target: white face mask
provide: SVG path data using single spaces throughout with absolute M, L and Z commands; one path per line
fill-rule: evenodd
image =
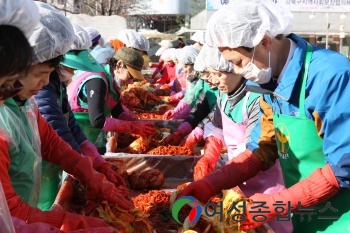
M 115 70 L 114 73 L 114 80 L 117 86 L 120 88 L 122 87 L 122 81 L 119 77 L 120 74 Z
M 65 70 L 64 68 L 60 67 L 59 76 L 60 82 L 65 82 L 71 80 L 73 79 L 71 78 L 75 75 Z
M 254 60 L 255 48 L 254 46 L 253 56 L 251 61 L 243 68 L 239 71 L 238 70 L 237 74 L 241 75 L 246 79 L 254 82 L 260 84 L 264 84 L 269 82 L 271 78 L 272 74 L 272 71 L 270 65 L 270 51 L 269 54 L 269 68 L 266 70 L 259 69 L 253 62 Z

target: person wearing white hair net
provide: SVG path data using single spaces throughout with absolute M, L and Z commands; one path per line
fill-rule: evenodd
M 202 47 L 205 43 L 205 31 L 198 31 L 194 33 L 190 38 L 191 40 L 195 41 L 195 43 L 191 45 L 200 51 Z
M 17 95 L 6 100 L 0 111 L 0 127 L 4 133 L 0 140 L 3 157 L 1 161 L 3 168 L 0 173 L 11 215 L 29 223 L 42 222 L 58 228 L 63 231 L 104 227 L 108 232 L 108 225 L 101 219 L 72 214 L 68 212 L 52 211 L 43 211 L 37 208 L 39 201 L 42 178 L 42 160 L 59 166 L 68 173 L 71 174 L 87 188 L 87 199 L 94 199 L 98 197 L 116 203 L 126 209 L 132 208 L 132 204 L 119 194 L 114 184 L 108 181 L 104 175 L 95 171 L 92 166 L 92 162 L 89 157 L 85 157 L 71 148 L 69 144 L 63 141 L 40 114 L 37 106 L 32 96 L 37 94 L 41 88 L 49 82 L 49 74 L 58 66 L 63 54 L 69 50 L 74 38 L 74 31 L 68 19 L 51 6 L 40 2 L 35 2 L 39 10 L 40 20 L 29 38 L 29 42 L 34 52 L 33 62 L 28 74 L 21 81 L 24 87 Z
M 163 52 L 160 58 L 162 62 L 162 67 L 160 71 L 159 71 L 161 75 L 160 76 L 156 76 L 152 82 L 157 83 L 159 88 L 163 86 L 170 87 L 176 76 L 176 65 L 173 59 L 174 59 L 174 53 L 176 53 L 177 49 L 173 48 L 170 48 Z
M 184 98 L 180 100 L 176 108 L 167 112 L 163 115 L 163 119 L 167 119 L 170 117 L 173 119 L 190 119 L 186 124 L 182 124 L 179 128 L 177 133 L 181 134 L 184 137 L 192 131 L 210 112 L 213 108 L 215 104 L 218 91 L 215 86 L 213 90 L 206 82 L 205 84 L 201 78 L 201 74 L 200 70 L 195 70 L 193 74 L 189 75 L 187 79 L 190 80 L 189 85 L 185 92 Z M 176 134 L 168 137 L 165 142 L 173 145 L 177 145 L 181 142 L 178 139 L 182 137 L 176 137 Z M 196 134 L 198 139 L 200 139 L 200 133 Z M 196 57 L 195 63 L 192 67 L 197 63 L 198 56 Z M 185 68 L 186 72 L 189 72 L 188 68 Z M 175 94 L 174 97 L 175 97 L 179 94 Z M 196 118 L 194 121 L 193 117 Z
M 164 68 L 164 63 L 165 63 L 161 56 L 167 49 L 173 48 L 173 45 L 171 41 L 169 40 L 162 40 L 159 44 L 161 47 L 156 51 L 155 56 L 159 56 L 159 59 L 158 64 L 156 68 L 153 73 L 152 77 L 151 77 L 155 83 L 157 79 L 162 76 L 162 75 Z
M 117 36 L 117 39 L 123 43 L 124 43 L 125 47 L 133 48 L 134 49 L 140 53 L 144 60 L 143 69 L 147 69 L 149 68 L 149 64 L 151 60 L 148 55 L 147 51 L 148 51 L 150 47 L 148 39 L 144 36 L 131 29 L 124 29 L 119 32 Z
M 106 178 L 117 186 L 121 185 L 126 188 L 125 183 L 121 177 L 112 170 L 107 162 L 101 157 L 96 148 L 87 138 L 80 127 L 77 123 L 69 104 L 66 88 L 66 83 L 70 81 L 73 75 L 75 70 L 82 70 L 92 72 L 100 72 L 104 71 L 103 67 L 92 57 L 88 50 L 91 45 L 90 37 L 86 31 L 77 25 L 73 24 L 75 39 L 70 48 L 70 51 L 63 55 L 63 59 L 59 68 L 50 73 L 50 79 L 49 84 L 43 87 L 35 97 L 41 114 L 64 141 L 68 142 L 74 150 L 86 156 L 90 156 L 93 162 L 93 167 L 99 172 L 105 174 Z M 53 203 L 57 194 L 59 187 L 61 168 L 56 166 L 57 173 L 52 172 L 52 167 L 50 173 L 53 177 L 46 177 L 45 183 L 49 182 L 52 194 L 43 196 L 38 206 L 41 210 L 49 210 Z M 67 178 L 69 183 L 73 181 L 71 178 Z M 44 191 L 48 193 L 49 187 Z M 54 187 L 51 183 L 57 183 Z M 45 196 L 46 200 L 42 200 Z M 61 203 L 54 203 L 58 205 Z
M 211 112 L 213 111 L 217 98 L 219 92 L 217 87 L 210 84 L 207 79 L 203 79 L 203 75 L 207 75 L 205 63 L 207 46 L 205 46 L 203 50 L 201 50 L 196 58 L 194 66 L 195 71 L 199 73 L 199 80 L 191 84 L 190 88 L 186 92 L 184 98 L 182 99 L 174 110 L 176 114 L 174 118 L 183 117 L 185 119 L 173 134 L 169 135 L 164 141 L 167 143 L 174 145 L 181 145 L 191 149 L 203 139 L 203 127 L 210 119 Z M 180 111 L 176 110 L 181 104 L 185 104 L 185 107 Z M 186 111 L 188 108 L 190 112 Z
M 176 102 L 183 98 L 187 88 L 189 87 L 191 82 L 197 80 L 199 75 L 193 68 L 196 58 L 200 51 L 191 46 L 185 46 L 185 47 L 176 52 L 176 59 L 178 63 L 178 65 L 182 68 L 183 72 L 178 75 L 177 76 L 174 81 L 170 95 L 171 95 L 170 102 Z M 163 116 L 168 119 L 172 117 L 172 115 L 165 114 L 167 115 Z
M 32 0 L 20 0 L 16 1 L 8 0 L 0 0 L 0 56 L 2 63 L 0 70 L 0 105 L 3 105 L 5 100 L 17 94 L 23 87 L 19 79 L 24 77 L 30 68 L 32 61 L 32 50 L 27 39 L 31 34 L 38 23 L 40 17 L 36 6 Z M 59 228 L 54 228 L 47 224 L 43 223 L 35 223 L 29 224 L 15 216 L 11 216 L 7 202 L 6 195 L 12 191 L 10 184 L 9 178 L 4 174 L 8 172 L 8 167 L 3 166 L 0 187 L 0 224 L 1 232 L 15 232 L 19 233 L 40 232 L 60 232 Z M 2 147 L 5 156 L 7 145 Z M 1 119 L 6 119 L 3 114 Z M 6 162 L 3 156 L 2 162 Z
M 203 136 L 205 140 L 204 153 L 202 157 L 197 163 L 194 168 L 194 180 L 198 180 L 213 172 L 223 147 L 227 147 L 228 155 L 228 160 L 230 160 L 245 150 L 247 142 L 249 142 L 250 136 L 253 129 L 258 122 L 260 106 L 260 94 L 251 92 L 246 89 L 246 80 L 241 76 L 234 73 L 233 64 L 224 59 L 217 47 L 213 47 L 205 46 L 203 56 L 206 68 L 210 74 L 208 81 L 219 88 L 220 92 L 220 96 L 218 99 L 214 114 L 213 121 L 205 124 Z M 275 164 L 269 171 L 260 173 L 246 183 L 239 186 L 245 195 L 251 195 L 257 192 L 268 193 L 273 193 L 282 190 L 284 186 L 283 176 L 279 165 Z M 291 224 L 277 221 L 273 221 L 268 225 L 276 232 L 291 232 Z M 275 179 L 270 179 L 272 175 Z
M 90 38 L 91 42 L 91 44 L 89 48 L 92 50 L 93 49 L 98 45 L 102 46 L 104 45 L 104 41 L 101 35 L 98 30 L 92 27 L 84 27 L 83 29 L 87 32 Z
M 223 57 L 234 65 L 235 72 L 267 89 L 260 104 L 263 113 L 252 133 L 246 151 L 237 156 L 227 165 L 198 181 L 190 184 L 181 194 L 192 196 L 204 203 L 213 195 L 225 189 L 237 186 L 256 175 L 261 170 L 266 170 L 273 166 L 278 158 L 283 172 L 287 189 L 271 195 L 257 193 L 249 198 L 254 202 L 264 202 L 268 212 L 263 218 L 252 214 L 252 207 L 249 203 L 245 212 L 246 221 L 241 222 L 241 229 L 245 230 L 253 228 L 278 217 L 292 217 L 294 232 L 350 232 L 350 204 L 348 200 L 350 184 L 350 155 L 350 136 L 347 131 L 350 124 L 350 111 L 347 107 L 349 98 L 346 93 L 350 93 L 350 61 L 339 53 L 313 46 L 295 34 L 290 34 L 293 18 L 291 12 L 269 1 L 235 1 L 214 13 L 207 25 L 206 41 L 209 45 L 219 47 Z M 306 221 L 300 221 L 297 213 L 290 216 L 291 212 L 298 211 L 301 207 L 311 209 L 315 212 L 322 212 L 326 202 L 331 203 L 337 211 L 337 218 L 330 220 L 313 217 Z M 276 201 L 290 204 L 290 208 L 283 209 L 276 213 Z

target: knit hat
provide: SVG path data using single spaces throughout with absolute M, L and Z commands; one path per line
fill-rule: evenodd
M 140 80 L 145 80 L 141 71 L 143 66 L 144 61 L 141 55 L 135 50 L 131 48 L 124 47 L 119 49 L 115 52 L 113 57 L 117 60 L 122 60 L 126 66 L 131 75 L 136 79 L 142 81 Z

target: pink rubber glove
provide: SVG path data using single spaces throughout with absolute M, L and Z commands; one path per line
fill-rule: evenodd
M 186 135 L 187 135 L 192 131 L 192 127 L 188 122 L 184 122 L 178 127 L 177 131 L 171 134 L 164 139 L 164 144 L 167 145 L 176 145 L 176 146 L 180 144 L 180 143 Z
M 169 110 L 165 112 L 162 117 L 163 120 L 168 120 L 172 118 L 175 114 L 175 111 L 173 110 Z
M 191 105 L 187 104 L 189 105 L 186 106 L 181 110 L 173 116 L 173 119 L 185 119 L 189 114 L 192 108 Z M 184 100 L 180 100 L 179 104 L 182 101 Z
M 261 169 L 261 162 L 251 151 L 247 150 L 231 160 L 230 159 L 230 163 L 217 170 L 206 176 L 202 179 L 195 181 L 190 184 L 181 192 L 180 196 L 192 196 L 201 202 L 205 203 L 213 196 L 220 193 L 224 189 L 229 189 L 234 187 L 242 183 L 258 174 Z
M 29 224 L 25 223 L 23 220 L 13 217 L 12 218 L 12 222 L 14 226 L 15 230 L 16 233 L 63 233 L 59 229 L 48 224 L 42 222 L 38 222 Z
M 132 121 L 134 121 L 138 119 L 136 115 L 126 107 L 127 106 L 122 105 L 123 111 L 118 117 L 119 120 Z
M 298 202 L 304 208 L 312 207 L 328 199 L 338 193 L 340 188 L 336 178 L 328 163 L 325 167 L 316 169 L 308 178 L 302 180 L 289 188 L 278 193 L 270 194 L 271 195 L 257 193 L 250 197 L 252 204 L 247 204 L 246 215 L 246 220 L 241 223 L 241 230 L 247 230 L 255 228 L 265 223 L 260 221 L 266 220 L 258 217 L 254 218 L 261 222 L 253 221 L 254 213 L 254 201 L 256 205 L 262 202 L 266 202 L 263 206 L 267 206 L 270 213 L 263 215 L 267 217 L 266 223 L 267 222 L 275 218 L 277 214 L 273 205 L 278 201 L 282 201 L 282 203 L 286 203 L 290 201 L 292 207 L 291 212 L 298 212 Z M 279 215 L 284 216 L 289 214 L 287 208 L 284 208 L 284 213 L 278 213 Z
M 172 103 L 177 102 L 183 98 L 184 96 L 185 91 L 181 91 L 175 94 L 171 95 L 170 96 L 168 103 Z M 172 91 L 171 93 L 173 93 Z
M 188 136 L 187 138 L 180 143 L 180 146 L 183 146 L 189 148 L 189 149 L 193 150 L 195 145 L 197 145 L 203 138 L 204 131 L 200 127 L 196 127 Z
M 163 120 L 167 120 L 172 118 L 182 110 L 184 109 L 188 106 L 190 106 L 186 101 L 182 100 L 180 100 L 180 101 L 177 105 L 173 110 L 170 110 L 164 113 L 163 118 Z
M 80 148 L 83 155 L 90 157 L 93 163 L 93 166 L 95 170 L 99 172 L 104 174 L 109 181 L 113 183 L 118 187 L 119 186 L 127 187 L 125 182 L 123 178 L 116 172 L 110 167 L 109 163 L 105 161 L 105 160 L 99 153 L 97 149 L 90 141 L 86 140 L 80 144 Z
M 151 135 L 157 132 L 154 123 L 155 122 L 138 121 L 124 121 L 108 117 L 105 121 L 104 127 L 102 129 L 106 131 L 112 132 L 125 133 L 130 133 L 137 134 L 141 136 L 144 136 Z
M 133 208 L 133 204 L 129 201 L 123 197 L 123 193 L 115 187 L 115 185 L 107 180 L 104 174 L 96 172 L 93 168 L 91 159 L 88 157 L 82 157 L 79 161 L 75 166 L 73 176 L 79 180 L 81 184 L 85 187 L 87 194 L 87 199 L 90 200 L 100 199 L 109 201 L 118 204 L 122 208 L 128 210 Z
M 204 154 L 201 158 L 196 164 L 194 168 L 194 180 L 198 180 L 213 172 L 216 166 L 216 164 L 220 155 L 220 152 L 223 146 L 221 140 L 214 137 L 214 136 L 210 136 L 205 139 Z

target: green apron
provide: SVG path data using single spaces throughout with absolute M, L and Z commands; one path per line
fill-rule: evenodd
M 33 99 L 29 99 L 24 106 L 19 107 L 13 98 L 8 98 L 0 108 L 0 126 L 8 138 L 8 151 L 10 158 L 10 166 L 8 171 L 12 185 L 17 194 L 23 199 L 23 202 L 35 207 L 37 206 L 39 198 L 42 163 L 41 152 L 41 144 L 37 122 L 38 109 Z
M 42 161 L 42 173 L 41 188 L 39 202 L 37 207 L 43 211 L 50 210 L 51 207 L 58 193 L 60 186 L 62 171 L 61 167 L 58 166 L 47 161 Z M 64 83 L 61 83 L 60 88 L 60 95 L 57 100 L 57 104 L 62 108 L 63 99 L 64 95 L 67 96 L 66 91 L 66 87 Z M 66 121 L 66 123 L 68 126 L 69 114 L 68 112 L 64 114 Z
M 303 79 L 299 101 L 300 117 L 289 116 L 275 113 L 273 119 L 275 130 L 277 146 L 285 182 L 287 188 L 306 178 L 317 169 L 325 166 L 325 156 L 322 149 L 323 140 L 318 135 L 314 121 L 306 117 L 305 108 L 305 93 L 308 70 L 312 54 L 312 49 L 311 45 L 307 44 L 307 50 L 304 65 L 304 69 L 302 73 Z M 294 232 L 297 233 L 330 232 L 330 233 L 341 232 L 350 232 L 350 195 L 349 190 L 343 190 L 326 201 L 306 210 L 301 209 L 292 215 Z M 326 208 L 327 203 L 336 209 Z

